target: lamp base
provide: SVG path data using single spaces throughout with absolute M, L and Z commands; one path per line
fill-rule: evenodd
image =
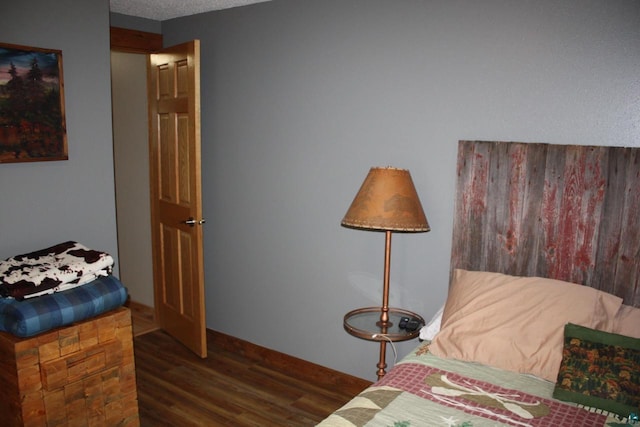
M 384 322 L 381 320 L 380 320 L 375 324 L 380 328 L 391 328 L 394 324 L 394 323 L 390 321 L 386 321 Z

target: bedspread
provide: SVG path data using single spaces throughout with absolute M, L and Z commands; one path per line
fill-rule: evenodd
M 553 399 L 553 383 L 535 377 L 502 370 L 474 363 L 441 359 L 429 353 L 427 343 L 404 359 L 378 382 L 364 391 L 321 423 L 320 426 L 386 426 L 409 427 L 426 426 L 469 427 L 508 426 L 533 427 L 612 427 L 627 426 L 626 422 L 612 415 L 594 412 L 587 409 Z

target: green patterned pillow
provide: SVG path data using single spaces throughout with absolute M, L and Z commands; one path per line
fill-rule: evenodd
M 640 339 L 600 331 L 572 324 L 565 325 L 563 356 L 553 396 L 560 400 L 573 402 L 600 409 L 626 417 L 633 413 L 638 413 L 640 406 Z

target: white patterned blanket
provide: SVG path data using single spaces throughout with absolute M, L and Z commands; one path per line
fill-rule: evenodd
M 114 262 L 112 256 L 106 253 L 90 249 L 77 242 L 69 241 L 48 248 L 12 257 L 0 262 L 0 295 L 19 299 L 28 298 L 73 288 L 87 283 L 100 276 L 111 275 Z

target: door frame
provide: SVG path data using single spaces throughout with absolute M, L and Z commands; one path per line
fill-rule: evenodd
M 110 26 L 111 52 L 130 54 L 145 57 L 145 66 L 143 71 L 144 81 L 148 79 L 146 62 L 149 55 L 162 49 L 163 38 L 161 34 L 140 31 Z M 145 280 L 136 284 L 145 297 L 142 301 L 130 300 L 127 305 L 134 311 L 142 311 L 150 314 L 155 318 L 153 306 L 154 306 L 155 294 L 153 274 L 153 254 L 149 253 L 150 259 L 138 260 L 127 258 L 120 258 L 121 274 L 125 272 L 121 269 L 133 262 L 144 261 L 145 268 L 150 261 L 149 269 L 141 270 L 151 277 L 138 277 L 133 278 Z M 152 253 L 152 239 L 149 235 L 149 240 L 144 242 L 144 249 Z M 138 226 L 145 227 L 151 225 L 151 211 L 146 211 L 147 222 Z M 148 131 L 148 108 L 145 114 L 145 122 L 141 124 Z M 148 90 L 145 83 L 145 102 L 147 102 Z M 150 183 L 147 181 L 146 192 L 150 194 Z M 149 156 L 147 145 L 145 162 Z M 118 245 L 120 249 L 121 242 L 119 240 Z M 147 300 L 150 295 L 151 301 Z M 118 166 L 114 162 L 114 167 Z M 151 199 L 148 194 L 147 199 Z M 122 232 L 118 228 L 118 233 Z M 157 323 L 153 326 L 157 328 Z M 124 255 L 120 252 L 119 256 Z
M 152 54 L 163 48 L 163 38 L 162 34 L 153 33 L 116 27 L 110 27 L 110 40 L 111 50 L 130 53 Z
M 163 50 L 163 38 L 161 34 L 152 33 L 115 27 L 110 27 L 111 51 L 130 53 L 144 54 L 148 57 L 153 54 Z M 206 347 L 206 341 L 200 346 L 198 350 L 191 349 L 201 357 L 206 357 L 207 352 Z M 155 278 L 157 269 L 157 259 L 152 259 L 152 265 L 154 278 Z M 154 296 L 156 302 L 158 298 L 156 294 L 156 284 L 153 282 Z M 153 223 L 153 215 L 150 211 L 150 218 L 149 223 Z M 153 308 L 157 314 L 158 308 L 157 306 Z M 155 258 L 157 252 L 153 251 Z M 201 340 L 206 340 L 202 335 Z M 156 319 L 157 322 L 162 319 Z M 205 329 L 206 331 L 206 325 L 203 325 Z M 203 311 L 202 316 L 205 315 Z
M 116 27 L 110 27 L 111 52 L 133 54 L 140 55 L 146 58 L 151 54 L 156 52 L 162 48 L 163 38 L 161 34 L 140 31 Z M 148 312 L 154 305 L 155 294 L 153 274 L 153 259 L 149 259 L 151 263 L 149 273 L 151 282 L 142 284 L 150 287 L 151 296 L 152 298 L 151 302 L 143 301 L 128 301 L 128 306 L 133 310 L 142 310 Z M 151 212 L 147 210 L 147 224 L 139 224 L 144 227 L 151 225 Z M 149 235 L 149 241 L 144 243 L 148 246 L 149 251 L 152 252 L 152 240 Z M 120 259 L 121 268 L 125 266 L 128 261 L 136 262 L 128 259 Z M 144 79 L 148 80 L 146 65 L 147 60 L 145 60 Z M 146 192 L 150 194 L 150 188 L 147 182 Z M 147 145 L 145 161 L 149 157 Z M 145 88 L 145 103 L 146 101 L 148 89 Z M 145 113 L 145 121 L 148 116 L 148 109 Z M 143 125 L 147 130 L 148 126 L 146 121 Z M 147 195 L 147 200 L 151 197 Z

